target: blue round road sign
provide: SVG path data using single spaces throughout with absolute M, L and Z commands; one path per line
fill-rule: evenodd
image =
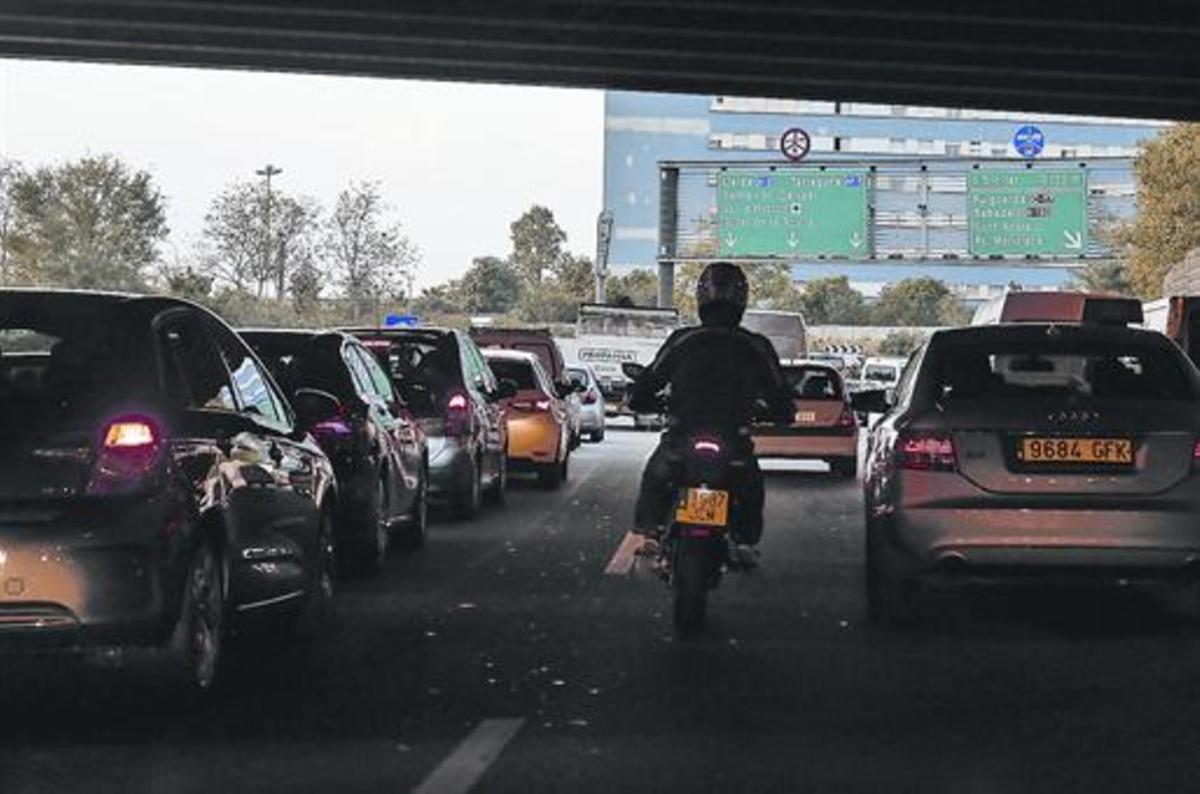
M 1013 147 L 1021 157 L 1032 158 L 1037 157 L 1043 151 L 1045 143 L 1045 136 L 1039 127 L 1032 125 L 1026 125 L 1017 129 L 1013 139 Z

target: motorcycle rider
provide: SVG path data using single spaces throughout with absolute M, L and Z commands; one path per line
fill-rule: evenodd
M 755 403 L 765 403 L 767 417 L 783 424 L 791 421 L 794 410 L 792 392 L 785 382 L 776 350 L 766 337 L 739 327 L 748 302 L 749 287 L 742 269 L 728 262 L 717 262 L 707 266 L 696 285 L 696 303 L 702 325 L 675 330 L 663 346 L 652 363 L 630 387 L 629 407 L 637 413 L 657 413 L 660 409 L 658 394 L 670 388 L 668 428 L 645 466 L 635 513 L 635 533 L 657 538 L 672 509 L 672 452 L 696 430 L 715 432 L 736 446 L 732 451 L 748 459 L 740 482 L 735 485 L 741 518 L 730 531 L 742 562 L 752 565 L 753 551 L 762 536 L 765 487 L 749 438 L 741 431 L 764 412 Z

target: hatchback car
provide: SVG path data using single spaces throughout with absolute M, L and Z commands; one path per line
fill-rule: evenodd
M 235 614 L 284 610 L 311 626 L 328 622 L 333 598 L 335 479 L 330 461 L 300 425 L 272 379 L 242 340 L 213 314 L 190 303 L 168 298 L 46 291 L 0 290 L 0 649 L 113 650 L 144 647 L 159 648 L 188 687 L 205 688 L 215 680 L 228 618 Z
M 477 517 L 484 501 L 503 502 L 507 486 L 507 429 L 499 402 L 506 395 L 474 343 L 467 335 L 455 330 L 432 328 L 396 328 L 392 329 L 352 329 L 347 331 L 362 341 L 393 378 L 394 385 L 411 408 L 428 442 L 429 495 L 452 508 L 461 519 Z
M 833 366 L 812 362 L 783 366 L 784 376 L 793 393 L 795 411 L 791 425 L 763 425 L 755 427 L 752 436 L 756 455 L 761 458 L 812 459 L 826 461 L 835 475 L 852 479 L 857 474 L 858 423 L 852 410 L 841 374 Z
M 515 468 L 525 468 L 536 472 L 540 483 L 547 488 L 558 488 L 567 477 L 570 452 L 570 427 L 566 401 L 557 395 L 556 389 L 536 355 L 512 350 L 487 349 L 483 352 L 496 377 L 513 387 L 516 393 L 505 401 L 508 430 L 508 463 Z
M 334 398 L 325 402 L 330 413 L 308 428 L 334 465 L 341 496 L 336 524 L 337 542 L 344 563 L 373 573 L 384 568 L 393 530 L 404 528 L 409 545 L 423 545 L 427 528 L 427 452 L 424 433 L 375 357 L 351 335 L 333 331 L 253 330 L 240 333 L 295 402 L 312 399 L 314 390 Z
M 1200 504 L 1200 392 L 1197 371 L 1177 346 L 1160 334 L 1111 325 L 1027 323 L 937 331 L 910 362 L 896 391 L 896 403 L 870 433 L 865 475 L 867 596 L 872 616 L 885 622 L 912 618 L 922 582 L 989 580 L 1020 574 L 1052 577 L 1087 576 L 1130 579 L 1175 577 L 1193 587 L 1200 578 L 1200 537 L 1195 528 Z M 881 392 L 862 392 L 855 399 L 877 401 Z
M 577 389 L 577 396 L 580 406 L 580 433 L 586 433 L 592 442 L 600 442 L 604 440 L 606 427 L 606 402 L 594 370 L 586 364 L 573 364 L 567 367 L 568 378 Z

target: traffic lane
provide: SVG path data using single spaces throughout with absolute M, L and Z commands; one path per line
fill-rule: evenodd
M 667 588 L 640 569 L 626 578 L 602 573 L 627 530 L 641 465 L 656 436 L 617 432 L 601 446 L 586 445 L 575 455 L 572 486 L 556 494 L 518 487 L 507 509 L 473 523 L 438 525 L 424 554 L 399 558 L 385 577 L 346 589 L 341 631 L 321 643 L 303 646 L 261 644 L 257 652 L 237 657 L 222 691 L 197 714 L 144 709 L 146 688 L 125 682 L 124 695 L 80 690 L 81 703 L 58 703 L 62 721 L 26 702 L 20 731 L 5 727 L 0 762 L 0 790 L 130 790 L 129 781 L 171 780 L 175 791 L 216 785 L 233 791 L 269 787 L 299 791 L 409 789 L 428 778 L 483 721 L 500 718 L 526 721 L 477 787 L 479 791 L 712 789 L 793 790 L 801 784 L 829 788 L 953 790 L 1074 787 L 1080 782 L 1119 788 L 1135 780 L 1170 789 L 1194 746 L 1195 638 L 1146 600 L 1123 593 L 1071 595 L 1023 592 L 937 600 L 929 626 L 914 634 L 886 633 L 861 625 L 861 502 L 855 485 L 820 474 L 768 475 L 768 524 L 762 572 L 752 577 L 730 577 L 713 596 L 711 633 L 695 642 L 674 641 Z

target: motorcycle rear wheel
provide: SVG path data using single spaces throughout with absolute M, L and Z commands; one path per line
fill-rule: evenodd
M 674 598 L 674 624 L 677 635 L 684 637 L 695 635 L 703 630 L 706 622 L 707 598 L 712 563 L 709 550 L 702 545 L 685 543 L 678 550 L 672 568 L 672 586 Z

